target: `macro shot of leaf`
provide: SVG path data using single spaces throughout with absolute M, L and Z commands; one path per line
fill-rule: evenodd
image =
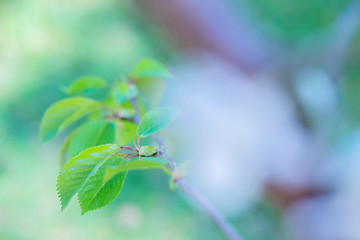
M 43 142 L 45 142 L 51 139 L 56 136 L 59 132 L 81 118 L 90 113 L 94 111 L 100 107 L 100 103 L 94 100 L 88 98 L 80 97 L 74 97 L 58 101 L 47 109 L 40 125 L 40 135 Z
M 62 168 L 59 174 L 57 182 L 57 188 L 61 203 L 62 209 L 63 211 L 76 193 L 79 193 L 78 198 L 82 210 L 82 214 L 86 212 L 106 205 L 116 198 L 120 191 L 126 176 L 126 172 L 115 175 L 107 182 L 103 182 L 103 176 L 106 168 L 116 166 L 125 160 L 121 157 L 116 155 L 120 148 L 113 144 L 107 144 L 86 149 L 66 163 Z
M 167 107 L 162 107 L 160 108 L 155 108 L 145 113 L 141 120 L 137 130 L 137 134 L 141 137 L 146 137 L 166 127 L 173 122 L 176 118 L 179 112 L 179 111 L 173 108 Z

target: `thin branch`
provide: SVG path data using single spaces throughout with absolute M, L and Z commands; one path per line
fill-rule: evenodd
M 130 146 L 121 146 L 118 148 L 125 149 L 133 151 L 138 152 L 138 150 Z
M 192 198 L 200 204 L 208 215 L 212 218 L 215 223 L 230 240 L 243 240 L 243 239 L 239 234 L 237 231 L 230 222 L 228 222 L 226 218 L 214 207 L 210 201 L 195 188 L 185 180 L 183 179 L 177 179 L 179 180 L 175 180 L 175 181 L 181 190 L 190 197 Z
M 157 154 L 160 157 L 165 159 L 173 169 L 176 169 L 178 167 L 178 163 L 176 162 L 169 156 L 165 153 L 166 151 L 166 150 L 163 138 L 155 134 L 152 134 L 151 137 L 152 138 L 156 141 L 159 147 L 159 150 Z
M 108 113 L 104 115 L 104 118 L 107 119 L 117 119 L 131 122 L 135 122 L 135 119 L 133 118 L 129 118 L 121 116 L 118 112 L 114 112 L 114 110 L 110 108 L 105 105 L 102 105 L 102 108 L 108 112 Z
M 159 151 L 162 152 L 166 153 L 164 152 L 166 152 L 164 141 L 163 138 L 159 137 L 158 135 L 152 134 L 151 137 L 153 139 L 156 141 L 159 147 Z
M 229 240 L 243 240 L 243 239 L 234 227 L 215 207 L 210 201 L 188 182 L 181 177 L 174 179 L 174 181 L 182 191 L 187 195 L 192 198 L 199 203 L 199 204 L 212 219 L 219 228 Z M 178 167 L 178 163 L 165 153 L 165 146 L 163 138 L 159 137 L 158 135 L 152 134 L 151 136 L 158 144 L 159 148 L 159 152 L 157 152 L 157 156 L 165 159 L 174 171 Z M 138 104 L 136 98 L 133 98 L 130 100 L 135 110 L 135 114 L 134 121 L 135 123 L 139 124 L 140 120 L 140 116 Z
M 156 154 L 160 157 L 165 159 L 173 169 L 176 169 L 178 167 L 178 163 L 174 161 L 174 160 L 165 153 L 160 151 Z
M 130 155 L 125 158 L 125 160 L 128 160 L 136 157 L 140 157 L 139 156 L 138 154 L 132 154 L 134 155 Z
M 182 191 L 187 195 L 199 203 L 199 204 L 212 219 L 228 239 L 233 240 L 244 240 L 239 234 L 232 224 L 223 216 L 209 200 L 187 181 L 180 177 L 181 178 L 174 179 L 175 182 Z M 171 157 L 167 155 L 163 152 L 158 152 L 157 156 L 164 158 L 169 164 L 175 170 L 178 165 Z
M 141 123 L 140 122 L 140 113 L 138 104 L 136 98 L 131 98 L 130 101 L 131 102 L 133 106 L 135 111 L 134 122 L 137 124 Z

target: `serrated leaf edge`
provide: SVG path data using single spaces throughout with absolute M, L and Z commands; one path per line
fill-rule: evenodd
M 60 197 L 61 207 L 61 211 L 62 211 L 67 207 L 68 203 L 65 205 L 63 205 L 63 198 L 61 195 L 59 187 L 60 183 L 60 176 L 63 176 L 64 174 L 65 173 L 61 174 L 61 173 L 63 169 L 64 168 L 69 164 L 71 164 L 74 160 L 72 160 L 76 158 L 80 155 L 85 151 L 89 150 L 89 149 L 98 147 L 111 145 L 117 148 L 111 152 L 110 152 L 108 156 L 103 161 L 106 159 L 107 161 L 108 159 L 110 154 L 114 154 L 121 149 L 116 145 L 114 144 L 103 144 L 105 145 L 101 145 L 92 147 L 82 150 L 79 154 L 75 156 L 63 165 L 57 178 L 57 182 L 56 187 L 58 195 L 59 199 Z M 73 194 L 72 199 L 75 194 L 76 194 L 83 188 L 89 177 L 93 172 L 94 169 L 93 169 L 80 188 Z M 94 168 L 99 164 L 100 163 L 96 164 Z
M 96 208 L 85 211 L 83 211 L 83 206 L 79 198 L 79 193 L 77 197 L 81 210 L 81 215 L 84 215 L 85 213 L 93 211 L 101 208 L 106 206 L 110 204 L 117 198 L 121 191 L 125 182 L 127 175 L 128 171 L 124 171 L 115 175 L 110 179 L 106 182 L 105 181 L 100 189 L 99 187 L 99 190 L 97 194 L 94 199 L 95 199 L 98 194 L 102 188 L 103 188 L 105 184 L 113 178 L 120 174 L 125 172 L 124 180 L 121 185 L 120 188 L 120 190 L 116 197 L 115 197 L 109 202 L 103 205 Z

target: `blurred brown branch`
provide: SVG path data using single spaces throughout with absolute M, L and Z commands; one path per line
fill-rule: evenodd
M 162 0 L 135 0 L 144 11 L 143 12 L 156 21 L 157 25 L 163 28 L 177 45 L 179 47 L 184 50 L 190 50 L 210 52 L 239 67 L 243 71 L 247 73 L 253 73 L 257 72 L 270 62 L 275 49 L 275 46 L 270 42 L 265 40 L 256 32 L 252 26 L 247 24 L 244 19 L 240 18 L 226 1 L 208 0 L 200 0 L 196 1 L 188 0 L 176 0 L 172 1 Z

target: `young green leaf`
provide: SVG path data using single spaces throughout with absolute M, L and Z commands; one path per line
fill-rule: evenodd
M 102 78 L 87 76 L 89 77 L 83 77 L 79 78 L 72 83 L 66 90 L 66 93 L 70 95 L 74 95 L 81 94 L 87 91 L 97 89 L 105 88 L 107 85 L 107 83 Z
M 123 158 L 116 155 L 119 149 L 116 145 L 110 144 L 90 148 L 83 151 L 78 155 L 66 163 L 62 168 L 59 174 L 57 182 L 57 188 L 61 202 L 62 210 L 64 210 L 74 195 L 80 191 L 89 181 L 93 182 L 91 178 L 97 174 L 100 168 L 104 166 L 108 167 L 120 165 L 124 161 Z M 107 188 L 108 194 L 106 198 L 100 199 L 98 197 L 96 206 L 99 207 L 109 204 L 118 194 L 124 181 L 126 173 L 118 176 L 113 176 L 117 179 L 112 180 L 109 184 L 104 184 L 103 182 L 99 185 L 91 185 L 95 192 L 101 192 L 104 186 Z M 88 205 L 84 210 L 90 209 Z M 87 185 L 87 190 L 89 190 L 89 185 Z M 84 200 L 78 200 L 82 203 Z M 99 197 L 104 196 L 100 194 Z
M 163 108 L 156 108 L 149 111 L 144 114 L 146 115 L 143 116 L 137 129 L 137 134 L 141 137 L 146 137 L 164 128 L 174 121 L 178 114 L 178 110 L 177 110 L 173 108 L 165 107 L 161 107 Z
M 133 72 L 130 75 L 131 78 L 137 78 L 135 79 L 146 78 L 162 78 L 169 77 L 171 76 L 167 69 L 160 63 L 154 60 L 150 59 L 143 59 L 135 68 Z
M 158 149 L 157 149 L 152 146 L 141 146 L 140 150 L 139 151 L 139 155 L 143 157 L 148 157 L 154 155 L 156 152 L 157 154 Z
M 127 121 L 117 121 L 115 122 L 116 126 L 116 144 L 121 145 L 119 146 L 126 145 L 133 143 L 136 139 L 137 137 L 136 132 L 137 128 L 137 124 Z
M 59 132 L 74 122 L 78 120 L 84 116 L 94 111 L 100 107 L 100 103 L 94 100 L 82 97 L 74 97 L 59 101 L 52 105 L 45 113 L 40 126 L 40 134 L 43 141 L 44 142 L 49 140 L 56 136 Z
M 118 196 L 125 180 L 127 174 L 127 170 L 122 172 L 114 175 L 106 181 L 103 181 L 106 169 L 109 168 L 115 167 L 122 164 L 125 160 L 123 158 L 117 155 L 110 158 L 101 166 L 99 168 L 94 174 L 89 176 L 83 187 L 78 194 L 78 199 L 81 209 L 81 215 L 89 211 L 97 209 L 109 204 Z
M 91 119 L 78 128 L 78 130 L 71 140 L 69 146 L 69 154 L 70 158 L 71 158 L 79 154 L 81 151 L 90 147 L 101 145 L 114 143 L 115 131 L 115 127 L 113 123 L 109 123 L 103 119 L 99 118 L 94 118 L 96 119 Z
M 61 167 L 65 164 L 67 160 L 66 157 L 66 153 L 67 153 L 69 148 L 70 142 L 75 134 L 77 133 L 78 129 L 74 130 L 71 134 L 70 133 L 63 143 L 62 147 L 61 145 L 60 154 L 60 167 Z
M 170 172 L 166 167 L 167 164 L 165 160 L 161 158 L 155 157 L 142 157 L 140 160 L 140 158 L 133 160 L 129 160 L 125 161 L 121 164 L 119 166 L 107 168 L 104 177 L 103 181 L 106 182 L 110 179 L 117 174 L 131 170 L 153 169 L 160 169 L 164 170 L 167 174 L 170 174 Z
M 143 104 L 145 104 L 147 109 L 153 108 L 158 106 L 160 102 L 163 97 L 166 84 L 165 85 L 165 81 L 159 78 L 138 78 L 136 82 L 136 86 L 138 90 L 139 94 L 138 94 Z

